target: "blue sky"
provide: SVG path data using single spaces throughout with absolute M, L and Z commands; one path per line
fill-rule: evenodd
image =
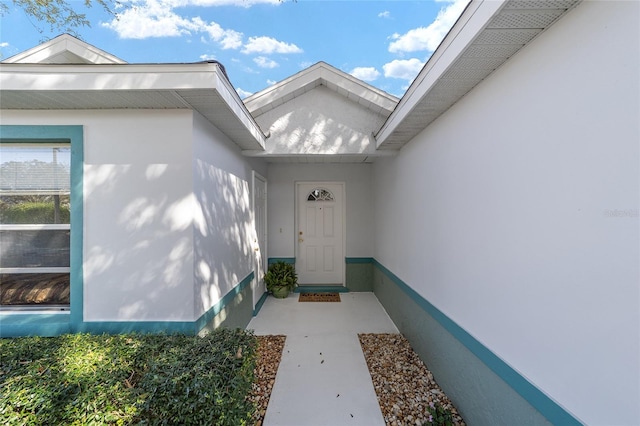
M 196 62 L 209 59 L 218 60 L 224 65 L 232 83 L 242 97 L 261 90 L 319 61 L 324 61 L 393 95 L 401 96 L 467 4 L 468 0 L 377 1 L 359 0 L 344 1 L 308 0 L 289 1 L 267 0 L 119 0 L 126 6 L 118 10 L 118 20 L 96 6 L 87 11 L 92 26 L 78 30 L 83 40 L 130 63 Z M 15 9 L 9 0 L 0 0 L 12 9 L 0 19 L 0 54 L 6 58 L 35 46 L 45 39 L 59 35 L 45 31 L 42 35 L 19 9 Z M 84 10 L 80 1 L 76 1 L 79 10 Z

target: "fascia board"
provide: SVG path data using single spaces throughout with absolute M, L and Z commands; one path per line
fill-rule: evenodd
M 126 62 L 119 58 L 80 40 L 66 34 L 64 34 L 40 45 L 6 59 L 1 63 L 20 63 L 28 60 L 30 64 L 39 63 L 48 58 L 56 55 L 66 50 L 93 63 L 114 64 L 125 64 Z
M 334 68 L 320 61 L 310 68 L 306 69 L 262 92 L 245 99 L 245 104 L 250 111 L 256 112 L 270 105 L 280 105 L 284 99 L 300 90 L 304 91 L 310 86 L 316 87 L 319 82 L 332 84 L 343 89 L 349 98 L 357 102 L 361 99 L 378 106 L 389 113 L 396 107 L 398 99 L 374 88 L 367 86 L 354 77 Z
M 30 62 L 35 63 L 41 62 L 43 60 L 56 54 L 60 53 L 63 49 L 59 48 L 59 46 L 49 44 L 40 46 L 36 51 L 30 51 L 19 54 L 5 60 L 1 63 L 19 63 L 25 60 L 25 58 L 29 58 Z
M 283 98 L 299 89 L 304 88 L 318 79 L 315 75 L 321 63 L 318 63 L 274 85 L 245 99 L 244 102 L 249 111 L 256 111 L 275 102 L 279 99 Z
M 192 90 L 215 91 L 223 99 L 229 109 L 241 124 L 251 135 L 261 147 L 265 147 L 265 138 L 259 127 L 218 65 L 214 63 L 199 63 L 197 64 L 172 64 L 130 65 L 126 64 L 100 65 L 78 65 L 0 64 L 0 91 L 7 91 L 78 91 L 86 92 L 115 91 L 139 92 L 144 91 L 169 91 Z
M 126 64 L 126 62 L 115 56 L 89 45 L 84 46 L 73 40 L 66 40 L 66 49 L 80 57 L 85 59 L 91 63 L 98 64 Z
M 263 149 L 265 149 L 266 143 L 264 134 L 252 116 L 231 84 L 228 79 L 220 76 L 220 72 L 215 74 L 217 91 L 224 100 L 230 109 L 240 122 L 255 139 L 261 147 Z
M 464 52 L 477 36 L 509 0 L 472 0 L 468 5 L 447 35 L 432 55 L 400 101 L 396 108 L 376 134 L 377 148 L 389 137 L 405 118 L 427 94 L 439 79 Z
M 211 78 L 212 73 L 216 73 L 218 68 L 215 64 L 203 64 L 135 65 L 116 64 L 112 65 L 73 65 L 11 64 L 0 64 L 0 87 L 4 90 L 37 90 L 41 91 L 54 90 L 84 91 L 101 90 L 166 90 L 189 89 L 216 89 L 215 80 Z
M 49 41 L 5 59 L 0 63 L 19 63 L 26 58 L 31 58 L 31 62 L 40 62 L 41 60 L 60 52 L 62 50 L 59 46 L 60 42 L 65 39 L 58 37 Z
M 360 80 L 353 76 L 338 69 L 332 69 L 328 71 L 333 75 L 334 83 L 338 84 L 340 82 L 350 91 L 362 98 L 378 104 L 382 107 L 385 108 L 392 104 L 391 109 L 394 109 L 399 99 L 396 97 L 383 91 Z M 335 78 L 339 76 L 343 78 L 341 81 Z
M 364 84 L 354 77 L 345 73 L 335 71 L 324 67 L 321 71 L 321 76 L 323 80 L 332 83 L 353 95 L 348 97 L 357 102 L 359 98 L 376 105 L 390 113 L 397 105 L 398 99 L 390 95 Z

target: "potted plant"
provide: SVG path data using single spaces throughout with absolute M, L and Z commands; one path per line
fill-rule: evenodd
M 275 298 L 286 298 L 289 294 L 297 285 L 297 275 L 293 264 L 277 261 L 277 262 L 270 264 L 264 279 L 266 286 L 268 292 L 272 293 Z

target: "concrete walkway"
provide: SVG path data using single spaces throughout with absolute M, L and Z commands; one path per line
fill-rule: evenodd
M 285 346 L 264 421 L 264 426 L 298 426 L 385 425 L 364 357 L 357 337 L 358 333 L 398 333 L 397 329 L 373 293 L 341 293 L 341 302 L 298 302 L 298 294 L 292 294 L 286 299 L 281 300 L 268 297 L 258 315 L 246 327 L 254 330 L 256 335 L 282 334 L 287 336 Z

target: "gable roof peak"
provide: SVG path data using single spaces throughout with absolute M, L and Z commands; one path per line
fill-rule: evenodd
M 45 64 L 125 64 L 126 62 L 119 58 L 109 53 L 79 39 L 69 34 L 62 34 L 48 41 L 2 61 L 2 63 Z
M 319 86 L 323 86 L 375 112 L 388 116 L 398 104 L 399 99 L 356 78 L 322 61 L 315 64 L 267 88 L 248 97 L 244 101 L 246 106 L 254 116 L 258 116 Z

